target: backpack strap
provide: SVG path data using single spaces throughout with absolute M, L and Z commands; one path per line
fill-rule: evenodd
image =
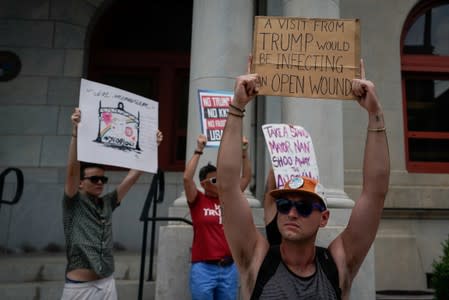
M 327 248 L 319 247 L 317 245 L 316 250 L 316 257 L 327 277 L 334 289 L 339 300 L 341 299 L 341 290 L 339 286 L 339 279 L 338 270 L 334 260 L 331 254 Z
M 280 249 L 279 245 L 275 245 L 270 247 L 263 261 L 258 273 L 254 289 L 250 299 L 255 300 L 259 299 L 265 285 L 274 274 L 281 260 Z

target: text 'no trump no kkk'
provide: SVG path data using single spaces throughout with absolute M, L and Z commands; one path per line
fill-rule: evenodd
M 283 17 L 255 16 L 255 22 L 252 72 L 260 74 L 262 82 L 259 94 L 295 97 L 331 99 L 355 99 L 351 91 L 351 79 L 360 77 L 359 67 L 360 61 L 360 25 L 357 19 L 314 19 Z

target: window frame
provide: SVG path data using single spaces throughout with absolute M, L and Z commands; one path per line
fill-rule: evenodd
M 436 1 L 423 1 L 417 5 L 412 10 L 405 23 L 401 36 L 401 75 L 403 120 L 404 134 L 405 158 L 407 172 L 412 173 L 449 173 L 449 162 L 430 162 L 414 161 L 410 160 L 410 156 L 409 139 L 440 139 L 449 140 L 449 132 L 417 131 L 408 130 L 407 96 L 406 91 L 406 78 L 411 77 L 433 80 L 438 75 L 443 74 L 449 76 L 449 56 L 440 56 L 425 54 L 404 54 L 404 42 L 407 34 L 412 26 L 417 20 L 421 16 L 431 9 L 444 4 L 449 4 L 447 0 L 445 1 L 440 0 Z

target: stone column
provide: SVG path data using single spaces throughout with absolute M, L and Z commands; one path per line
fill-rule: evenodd
M 194 0 L 192 31 L 188 122 L 186 160 L 190 159 L 195 148 L 197 137 L 201 133 L 198 97 L 198 89 L 226 90 L 233 91 L 235 77 L 246 72 L 247 59 L 251 49 L 253 22 L 253 1 L 229 0 L 225 1 L 215 0 Z M 156 291 L 156 299 L 190 299 L 189 285 L 190 251 L 192 236 L 192 229 L 190 225 L 172 223 L 167 226 L 161 226 L 159 238 Z M 169 216 L 190 218 L 184 192 L 175 201 L 173 206 L 169 210 Z M 210 162 L 216 166 L 218 148 L 207 147 L 199 162 L 198 168 Z M 252 107 L 248 107 L 244 121 L 244 134 L 248 136 L 250 143 L 250 148 L 254 143 L 254 138 L 250 133 Z M 260 202 L 253 198 L 249 200 L 252 206 L 260 206 Z M 199 187 L 198 170 L 194 177 Z
M 320 231 L 317 243 L 326 246 L 344 229 L 347 223 L 354 203 L 344 191 L 343 131 L 342 101 L 328 100 L 318 100 L 291 98 L 284 97 L 282 101 L 282 122 L 301 125 L 311 134 L 317 158 L 321 183 L 326 187 L 326 194 L 331 212 L 331 215 L 328 226 Z M 282 1 L 282 11 L 284 16 L 292 16 L 312 18 L 339 18 L 339 0 L 320 1 L 310 0 L 301 0 L 299 1 Z M 351 299 L 375 299 L 375 288 L 374 257 L 371 249 L 353 284 L 351 292 Z
M 219 1 L 194 0 L 193 13 L 191 61 L 190 70 L 189 103 L 187 136 L 186 161 L 190 159 L 195 148 L 197 137 L 201 133 L 199 104 L 198 99 L 198 89 L 226 90 L 233 91 L 235 77 L 246 72 L 247 58 L 251 51 L 253 22 L 253 1 L 241 1 L 237 0 Z M 216 166 L 218 148 L 207 147 L 199 160 L 198 168 L 210 162 Z M 254 107 L 249 104 L 244 121 L 244 134 L 249 138 L 250 146 L 254 144 L 254 138 L 251 133 L 251 118 Z M 185 197 L 182 193 L 179 198 L 175 200 L 174 206 L 187 206 Z M 260 205 L 259 201 L 255 202 L 251 198 L 250 203 L 255 206 Z M 199 186 L 197 175 L 198 169 L 195 178 Z

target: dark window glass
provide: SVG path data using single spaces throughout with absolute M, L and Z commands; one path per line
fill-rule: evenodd
M 405 79 L 407 100 L 408 131 L 449 131 L 449 122 L 448 118 L 449 108 L 449 80 L 415 79 Z
M 410 155 L 409 153 L 411 161 L 432 162 L 438 161 L 441 162 L 449 162 L 449 140 L 445 139 L 414 139 L 412 138 L 409 140 L 411 148 Z
M 421 15 L 413 24 L 410 28 L 405 38 L 404 45 L 404 53 L 409 54 L 429 54 L 447 56 L 449 55 L 449 4 L 445 4 L 430 9 Z

